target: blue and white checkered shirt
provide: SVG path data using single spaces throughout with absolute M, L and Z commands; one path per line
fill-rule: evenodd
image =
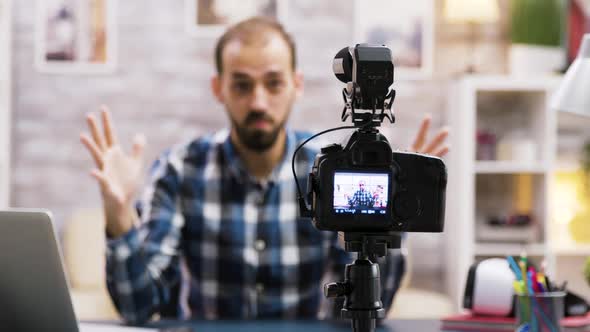
M 349 201 L 349 205 L 352 207 L 372 207 L 374 203 L 374 199 L 372 194 L 368 191 L 364 190 L 357 190 Z
M 107 254 L 107 285 L 114 303 L 125 320 L 132 323 L 142 323 L 157 313 L 164 317 L 206 319 L 231 318 L 321 318 L 320 311 L 330 317 L 339 310 L 324 299 L 321 291 L 324 281 L 338 281 L 343 279 L 344 265 L 351 262 L 351 256 L 342 249 L 335 232 L 322 232 L 315 229 L 310 221 L 299 217 L 295 184 L 291 169 L 291 157 L 297 145 L 310 135 L 288 130 L 285 156 L 267 181 L 262 183 L 248 174 L 233 147 L 227 131 L 203 137 L 170 149 L 153 165 L 149 183 L 138 205 L 142 222 L 139 227 L 116 239 L 109 239 Z M 380 265 L 383 285 L 382 301 L 387 309 L 390 305 L 404 271 L 404 259 L 392 251 Z M 296 161 L 298 175 L 304 191 L 307 176 L 317 151 L 312 148 L 302 148 Z

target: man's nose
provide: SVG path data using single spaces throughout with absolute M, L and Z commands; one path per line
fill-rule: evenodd
M 259 84 L 255 86 L 251 99 L 250 103 L 250 107 L 252 110 L 267 111 L 269 107 L 269 95 L 264 86 Z

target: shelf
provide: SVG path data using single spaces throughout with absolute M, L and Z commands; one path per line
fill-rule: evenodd
M 554 254 L 559 255 L 583 256 L 590 256 L 590 244 L 580 244 L 573 243 L 569 244 L 558 244 L 551 247 L 551 250 Z
M 566 172 L 571 173 L 580 172 L 582 169 L 581 163 L 578 161 L 557 161 L 555 167 L 554 171 L 557 172 Z
M 519 255 L 525 252 L 529 256 L 541 256 L 545 255 L 545 248 L 544 244 L 540 243 L 525 244 L 507 243 L 477 243 L 475 246 L 475 255 L 482 256 L 496 256 Z
M 465 76 L 464 83 L 468 87 L 470 87 L 475 90 L 486 91 L 528 91 L 551 90 L 557 88 L 563 77 L 559 75 L 542 75 L 536 79 L 532 79 L 524 77 L 514 76 L 475 74 Z
M 557 151 L 557 115 L 549 106 L 551 95 L 562 79 L 558 76 L 499 76 L 475 75 L 466 78 L 454 85 L 448 104 L 448 125 L 455 130 L 450 137 L 450 144 L 456 148 L 449 158 L 449 183 L 447 187 L 447 202 L 446 227 L 454 236 L 447 241 L 447 262 L 455 265 L 448 274 L 447 284 L 452 300 L 461 303 L 465 275 L 473 262 L 492 257 L 519 256 L 524 252 L 536 262 L 546 258 L 548 262 L 548 272 L 553 273 L 555 259 L 548 242 L 549 217 L 552 212 L 548 205 Z M 502 235 L 501 229 L 488 229 L 487 233 L 481 229 L 492 218 L 503 218 L 525 210 L 534 217 L 534 229 L 517 228 Z M 477 132 L 495 135 L 496 147 L 477 145 Z M 477 156 L 493 155 L 492 151 L 500 160 L 477 160 Z M 478 148 L 490 148 L 490 151 L 478 151 Z
M 508 174 L 529 173 L 538 174 L 546 172 L 548 168 L 545 162 L 532 163 L 528 162 L 506 161 L 475 161 L 475 173 L 480 174 Z

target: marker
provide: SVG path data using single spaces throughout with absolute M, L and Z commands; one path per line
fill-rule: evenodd
M 525 301 L 524 305 L 525 313 L 526 320 L 531 320 L 532 326 L 531 326 L 534 331 L 536 331 L 536 321 L 533 316 L 533 312 L 530 299 L 527 296 L 527 292 L 529 289 L 527 282 L 527 276 L 526 269 L 527 261 L 526 254 L 522 252 L 519 264 L 520 270 L 522 275 L 523 287 L 523 293 L 521 293 L 521 299 Z
M 523 260 L 522 258 L 519 262 L 520 270 L 523 278 L 522 279 L 524 283 L 524 286 L 525 290 L 528 289 L 527 281 L 526 264 L 526 258 Z
M 547 281 L 543 273 L 542 272 L 538 272 L 537 275 L 537 282 L 539 282 L 541 286 L 545 291 L 549 291 L 548 284 L 547 286 Z
M 539 293 L 540 291 L 538 284 L 536 280 L 536 275 L 530 266 L 529 269 L 527 273 L 527 279 L 529 283 L 533 293 Z
M 520 270 L 515 260 L 512 256 L 507 256 L 507 260 L 509 264 L 510 267 L 515 275 L 517 280 L 522 280 L 522 275 Z

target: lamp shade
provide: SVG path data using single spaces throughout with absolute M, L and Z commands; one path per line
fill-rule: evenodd
M 443 15 L 446 22 L 453 23 L 489 23 L 496 22 L 499 17 L 499 10 L 497 0 L 446 0 L 444 6 Z
M 590 116 L 590 33 L 584 35 L 580 49 L 577 57 L 567 71 L 557 91 L 554 95 L 551 102 L 551 107 L 556 110 L 580 114 Z

